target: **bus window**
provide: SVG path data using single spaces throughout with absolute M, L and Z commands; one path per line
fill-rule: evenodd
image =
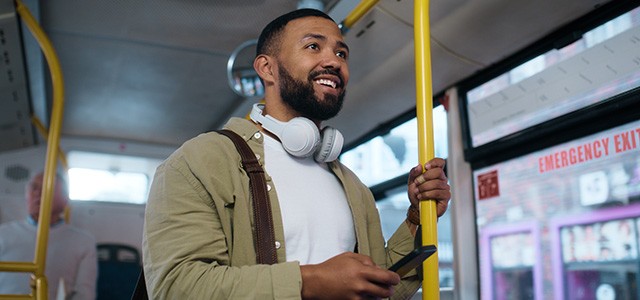
M 71 200 L 119 202 L 141 204 L 146 202 L 148 190 L 156 167 L 160 164 L 161 160 L 149 158 L 77 151 L 71 151 L 68 156 L 69 164 L 69 188 Z
M 373 190 L 380 216 L 384 238 L 388 240 L 401 223 L 406 219 L 406 213 L 410 203 L 407 197 L 407 191 L 406 184 L 409 170 L 418 164 L 417 119 L 413 118 L 390 130 L 388 134 L 376 137 L 342 154 L 340 160 L 358 175 L 363 182 L 370 187 L 375 186 Z M 450 209 L 438 220 L 438 249 L 440 288 L 453 288 L 453 255 L 451 233 Z M 434 108 L 433 112 L 434 140 L 435 157 L 446 158 L 448 153 L 447 128 L 447 117 L 445 108 L 441 105 Z M 386 188 L 377 189 L 381 186 L 386 186 Z
M 404 222 L 409 204 L 405 185 L 386 191 L 387 196 L 377 201 L 376 204 L 379 211 L 383 233 L 385 240 L 388 240 L 401 223 Z M 438 249 L 437 253 L 439 262 L 439 267 L 440 287 L 443 288 L 453 287 L 454 278 L 453 267 L 452 231 L 450 214 L 449 212 L 454 202 L 452 201 L 449 209 L 444 215 L 440 217 L 437 224 L 438 238 Z
M 417 119 L 413 118 L 390 130 L 388 134 L 376 137 L 342 154 L 339 160 L 357 174 L 360 179 L 368 186 L 375 185 L 406 173 L 418 164 Z M 446 111 L 441 104 L 433 109 L 434 143 L 435 157 L 446 158 L 448 152 Z
M 481 238 L 478 242 L 483 295 L 492 300 L 508 290 L 513 282 L 505 280 L 507 272 L 513 278 L 522 276 L 517 292 L 532 291 L 535 297 L 525 297 L 532 299 L 596 299 L 585 295 L 595 295 L 599 290 L 615 293 L 617 299 L 638 299 L 636 284 L 640 265 L 637 241 L 637 221 L 640 216 L 640 120 L 630 123 L 473 171 L 478 230 Z
M 466 92 L 472 147 L 479 147 L 530 127 L 594 104 L 606 101 L 611 97 L 636 87 L 640 81 L 640 72 L 637 68 L 637 39 L 640 28 L 640 7 L 631 11 L 585 33 L 582 38 L 560 49 L 553 49 L 534 58 Z

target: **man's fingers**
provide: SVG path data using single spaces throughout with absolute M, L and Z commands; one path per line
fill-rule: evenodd
M 383 286 L 392 286 L 400 283 L 400 277 L 397 273 L 379 268 L 373 269 L 365 275 L 367 281 Z
M 409 173 L 408 183 L 410 184 L 413 182 L 415 182 L 415 179 L 422 174 L 422 166 L 418 165 L 417 166 L 411 169 Z
M 418 175 L 420 176 L 417 176 L 415 180 L 414 180 L 417 185 L 419 186 L 426 182 L 426 180 L 423 175 Z
M 368 266 L 376 266 L 371 257 L 365 255 L 349 252 L 351 253 L 345 254 L 347 255 L 351 258 L 356 260 L 362 264 Z
M 450 186 L 448 184 L 445 180 L 437 179 L 433 179 L 419 185 L 418 188 L 418 192 L 423 192 L 431 190 L 450 190 Z

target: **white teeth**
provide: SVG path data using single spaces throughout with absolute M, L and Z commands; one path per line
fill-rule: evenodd
M 315 81 L 319 84 L 320 84 L 328 86 L 331 86 L 332 88 L 336 88 L 337 84 L 333 81 L 325 79 L 319 79 Z

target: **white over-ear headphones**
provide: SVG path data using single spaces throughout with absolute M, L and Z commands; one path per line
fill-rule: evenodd
M 277 136 L 280 140 L 285 150 L 290 154 L 297 157 L 307 157 L 313 155 L 316 162 L 329 162 L 337 159 L 340 154 L 344 140 L 342 134 L 336 129 L 326 126 L 320 132 L 315 124 L 309 119 L 302 117 L 297 117 L 287 122 L 280 121 L 268 115 L 263 115 L 262 112 L 265 104 L 255 103 L 250 114 L 250 118 L 256 122 L 261 124 L 263 128 Z

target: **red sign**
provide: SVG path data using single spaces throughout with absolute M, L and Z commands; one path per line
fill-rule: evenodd
M 499 195 L 498 172 L 495 170 L 488 173 L 478 175 L 477 179 L 478 185 L 478 190 L 479 200 L 483 200 L 488 198 L 500 196 Z
M 617 154 L 638 149 L 640 148 L 640 127 L 605 136 L 601 136 L 583 143 L 559 149 L 547 154 L 543 155 L 538 158 L 538 169 L 539 173 L 543 173 L 560 169 L 602 158 L 610 155 Z

